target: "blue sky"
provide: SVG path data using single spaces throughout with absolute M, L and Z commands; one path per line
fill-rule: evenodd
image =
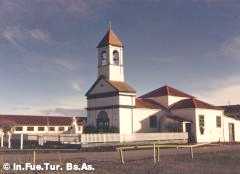
M 127 82 L 137 89 L 139 95 L 166 84 L 182 90 L 209 102 L 220 105 L 229 103 L 233 104 L 240 103 L 240 67 L 240 1 L 226 0 L 137 0 L 127 1 L 103 0 L 99 1 L 85 0 L 0 0 L 0 96 L 1 114 L 41 114 L 61 108 L 83 108 L 87 105 L 84 94 L 96 79 L 96 46 L 105 34 L 108 21 L 111 21 L 113 29 L 124 42 L 125 75 Z

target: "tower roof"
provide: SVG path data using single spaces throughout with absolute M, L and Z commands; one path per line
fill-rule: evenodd
M 162 87 L 161 87 L 148 93 L 141 96 L 139 97 L 142 98 L 150 98 L 154 97 L 167 96 L 174 96 L 183 97 L 192 98 L 194 97 L 181 91 L 169 86 L 164 86 Z
M 110 45 L 116 46 L 123 47 L 123 43 L 122 42 L 119 38 L 113 31 L 111 28 L 110 26 L 107 32 L 103 38 L 99 43 L 97 47 L 97 48 L 104 47 Z

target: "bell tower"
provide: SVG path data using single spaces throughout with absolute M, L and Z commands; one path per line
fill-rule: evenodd
M 121 134 L 130 134 L 134 131 L 133 122 L 133 117 L 135 105 L 136 90 L 124 81 L 123 53 L 123 43 L 119 38 L 113 31 L 110 24 L 104 37 L 99 43 L 97 47 L 98 67 L 98 78 L 86 93 L 87 101 L 87 124 L 96 128 L 100 132 L 106 132 L 112 130 L 109 128 L 112 128 Z
M 119 38 L 113 31 L 111 27 L 110 23 L 107 32 L 103 38 L 99 43 L 97 47 L 98 55 L 98 77 L 103 76 L 106 80 L 115 81 L 119 81 L 123 82 L 124 80 L 123 58 L 123 44 L 121 40 Z

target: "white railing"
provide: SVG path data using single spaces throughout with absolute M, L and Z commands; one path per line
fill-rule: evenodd
M 185 132 L 176 132 L 172 133 L 143 133 L 125 134 L 112 133 L 98 134 L 82 134 L 81 137 L 81 143 L 101 143 L 120 142 L 131 142 L 150 141 L 163 141 L 180 140 L 187 141 L 188 137 L 188 134 Z

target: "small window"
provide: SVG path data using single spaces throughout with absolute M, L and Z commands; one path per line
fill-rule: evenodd
M 27 127 L 27 131 L 34 131 L 34 127 Z
M 205 127 L 204 115 L 199 115 L 199 128 L 201 135 L 203 135 L 205 130 L 204 125 Z
M 221 128 L 221 117 L 220 116 L 216 116 L 216 126 L 219 128 Z
M 205 126 L 204 119 L 204 115 L 199 115 L 199 127 L 204 127 Z
M 107 52 L 106 51 L 102 51 L 101 54 L 101 65 L 106 65 L 107 63 Z
M 59 127 L 58 130 L 60 131 L 64 131 L 64 127 Z
M 151 116 L 149 119 L 150 123 L 149 121 L 150 125 L 150 128 L 156 128 L 157 126 L 157 116 L 153 115 L 155 116 Z
M 70 131 L 72 128 L 73 127 L 68 127 L 68 131 Z
M 119 65 L 119 52 L 116 50 L 114 50 L 113 53 L 113 61 L 115 65 Z
M 55 127 L 48 127 L 48 130 L 51 131 L 55 131 Z
M 38 127 L 38 131 L 44 131 L 45 129 L 45 127 Z
M 23 127 L 15 127 L 15 131 L 23 131 Z

